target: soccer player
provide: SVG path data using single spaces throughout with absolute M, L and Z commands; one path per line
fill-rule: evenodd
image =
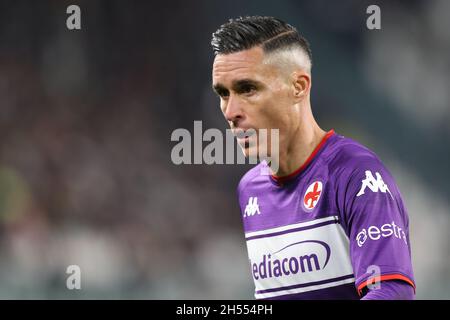
M 331 130 L 326 132 L 319 127 L 312 114 L 310 101 L 312 57 L 308 42 L 289 24 L 271 17 L 254 16 L 231 20 L 223 25 L 214 33 L 211 43 L 215 54 L 212 73 L 214 90 L 220 98 L 220 108 L 234 133 L 263 129 L 279 129 L 279 170 L 268 175 L 262 173 L 267 161 L 262 161 L 243 176 L 238 186 L 238 194 L 250 263 L 250 269 L 255 285 L 255 299 L 414 299 L 415 286 L 411 260 L 408 216 L 398 188 L 391 174 L 374 153 L 362 145 Z M 246 156 L 254 155 L 261 146 L 256 134 L 237 139 Z

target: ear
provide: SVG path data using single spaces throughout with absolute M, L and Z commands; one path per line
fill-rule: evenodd
M 292 80 L 293 94 L 296 101 L 294 102 L 299 102 L 309 95 L 311 87 L 311 79 L 310 75 L 304 72 L 298 71 L 297 73 L 297 71 L 292 74 Z

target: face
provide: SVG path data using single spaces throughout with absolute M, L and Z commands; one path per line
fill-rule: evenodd
M 257 133 L 259 129 L 267 129 L 267 144 L 257 140 L 257 134 L 237 139 L 246 156 L 257 156 L 259 151 L 271 156 L 270 144 L 270 129 L 279 129 L 279 142 L 280 150 L 289 143 L 289 139 L 298 124 L 297 118 L 298 112 L 294 105 L 293 85 L 289 76 L 280 67 L 273 63 L 267 63 L 264 58 L 264 52 L 259 46 L 240 52 L 216 56 L 213 66 L 213 89 L 220 98 L 220 106 L 224 115 L 235 135 L 253 128 Z

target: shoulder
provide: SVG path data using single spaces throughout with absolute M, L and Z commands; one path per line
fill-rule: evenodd
M 388 174 L 387 170 L 377 155 L 371 150 L 357 141 L 340 135 L 337 135 L 334 141 L 325 155 L 323 160 L 328 164 L 329 170 L 337 176 L 351 178 L 356 173 L 364 172 L 368 170 L 380 170 Z
M 329 149 L 323 160 L 327 162 L 330 181 L 334 187 L 336 192 L 344 199 L 350 199 L 354 200 L 356 195 L 360 193 L 365 187 L 369 187 L 375 191 L 374 196 L 377 195 L 377 189 L 382 190 L 389 189 L 391 195 L 395 198 L 400 197 L 400 193 L 393 175 L 372 150 L 353 140 L 342 136 L 337 136 L 336 139 Z M 363 200 L 368 200 L 365 196 Z
M 261 179 L 265 176 L 261 173 L 265 172 L 268 168 L 267 164 L 264 162 L 262 162 L 252 168 L 244 174 L 239 183 L 237 189 L 238 194 L 239 194 L 248 186 L 253 183 L 257 183 L 259 181 L 263 181 L 263 179 Z
M 333 144 L 335 150 L 328 154 L 329 179 L 331 188 L 333 188 L 337 207 L 343 221 L 346 230 L 350 230 L 355 221 L 369 219 L 377 219 L 392 215 L 399 211 L 402 216 L 406 216 L 400 192 L 393 176 L 373 151 L 357 142 L 353 140 L 341 136 L 337 142 Z
M 354 204 L 366 205 L 369 203 L 386 203 L 392 200 L 402 206 L 401 194 L 393 175 L 372 150 L 353 140 L 342 136 L 337 136 L 338 140 L 332 146 L 336 149 L 328 155 L 328 160 L 329 178 L 337 195 L 341 206 L 345 205 L 347 209 Z

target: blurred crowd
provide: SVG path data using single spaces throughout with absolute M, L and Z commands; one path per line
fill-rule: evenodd
M 311 41 L 315 64 L 313 74 L 313 110 L 325 130 L 332 128 L 371 147 L 382 159 L 397 179 L 410 215 L 414 265 L 419 298 L 450 298 L 450 235 L 449 170 L 450 110 L 448 85 L 450 81 L 450 25 L 444 14 L 450 10 L 449 1 L 415 1 L 391 4 L 382 0 L 382 31 L 370 31 L 365 28 L 365 2 L 344 1 L 338 5 L 326 1 L 302 2 L 285 0 L 276 3 L 260 1 L 198 2 L 174 1 L 167 5 L 138 1 L 77 1 L 82 11 L 82 31 L 69 31 L 65 26 L 67 1 L 1 1 L 0 9 L 0 298 L 220 299 L 253 298 L 253 288 L 235 189 L 240 178 L 249 167 L 245 165 L 174 165 L 171 161 L 171 132 L 178 127 L 192 131 L 194 120 L 203 120 L 204 127 L 227 128 L 216 99 L 210 89 L 210 69 L 213 58 L 209 43 L 212 32 L 230 17 L 249 14 L 275 15 L 298 27 Z M 81 290 L 66 289 L 67 267 L 75 264 L 81 267 Z

